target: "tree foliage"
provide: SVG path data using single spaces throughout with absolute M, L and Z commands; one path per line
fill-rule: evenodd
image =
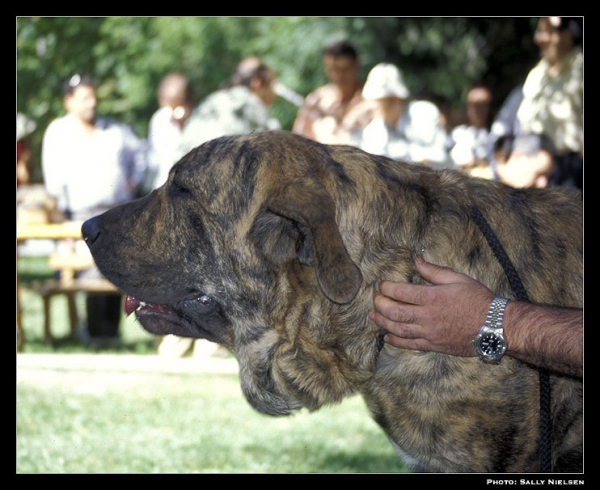
M 538 57 L 532 38 L 536 18 L 339 17 L 19 17 L 17 21 L 17 110 L 36 121 L 38 129 L 32 140 L 35 158 L 44 130 L 50 121 L 63 113 L 61 98 L 61 83 L 75 73 L 90 73 L 99 80 L 99 113 L 106 114 L 133 125 L 140 137 L 145 137 L 149 118 L 156 108 L 156 86 L 167 72 L 177 71 L 187 75 L 192 81 L 199 101 L 216 89 L 228 78 L 241 58 L 257 54 L 278 71 L 281 82 L 303 95 L 326 82 L 321 64 L 321 49 L 331 41 L 345 38 L 354 42 L 360 52 L 363 77 L 377 62 L 392 62 L 402 68 L 408 86 L 414 94 L 442 98 L 452 106 L 463 106 L 468 86 L 482 80 L 492 86 L 498 104 L 514 86 L 521 82 Z M 297 109 L 281 99 L 273 106 L 273 112 L 285 128 L 290 128 Z

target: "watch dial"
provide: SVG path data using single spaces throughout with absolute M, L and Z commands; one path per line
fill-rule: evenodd
M 495 354 L 500 351 L 503 347 L 503 341 L 497 336 L 493 334 L 485 334 L 481 339 L 481 349 L 484 353 L 489 354 Z

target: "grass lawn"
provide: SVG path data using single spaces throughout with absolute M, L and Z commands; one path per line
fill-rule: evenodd
M 360 396 L 352 397 L 337 405 L 325 407 L 314 413 L 303 411 L 290 417 L 274 418 L 261 415 L 251 408 L 242 395 L 237 374 L 165 374 L 44 371 L 38 380 L 26 375 L 17 380 L 16 472 L 21 474 L 44 473 L 372 473 L 405 472 L 390 443 L 372 419 Z M 23 321 L 27 341 L 24 352 L 49 352 L 59 355 L 87 352 L 80 342 L 45 347 L 41 342 L 42 327 L 41 300 L 25 288 Z M 140 355 L 155 355 L 154 339 L 130 318 L 122 323 L 121 333 L 124 345 L 118 352 Z M 18 262 L 24 287 L 32 280 L 50 274 L 43 260 L 27 258 Z M 67 333 L 66 306 L 60 297 L 53 300 L 53 322 L 58 335 Z M 92 354 L 103 355 L 103 350 Z
M 339 405 L 326 407 L 314 413 L 302 412 L 289 417 L 275 418 L 260 415 L 249 406 L 242 396 L 236 375 L 120 375 L 133 378 L 128 382 L 106 383 L 96 375 L 76 383 L 44 380 L 44 385 L 33 383 L 18 384 L 17 437 L 17 473 L 380 473 L 404 471 L 389 442 L 370 417 L 361 398 L 353 396 Z

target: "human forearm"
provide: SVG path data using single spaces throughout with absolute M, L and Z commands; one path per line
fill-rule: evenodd
M 579 309 L 557 308 L 513 301 L 509 301 L 504 318 L 504 328 L 508 346 L 507 354 L 513 357 L 538 367 L 578 377 L 583 377 L 583 311 Z

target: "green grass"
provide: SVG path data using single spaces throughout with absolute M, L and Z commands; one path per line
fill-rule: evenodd
M 17 438 L 17 473 L 380 473 L 404 471 L 385 436 L 371 419 L 360 397 L 349 398 L 339 405 L 326 407 L 314 413 L 302 412 L 289 417 L 275 418 L 264 416 L 254 411 L 243 398 L 236 375 L 207 374 L 202 376 L 144 375 L 137 388 L 122 389 L 106 385 L 98 390 L 64 387 L 50 383 L 52 390 L 29 384 L 18 385 Z
M 242 395 L 237 374 L 207 374 L 81 373 L 49 371 L 36 381 L 27 376 L 17 380 L 17 425 L 16 438 L 17 474 L 55 473 L 373 473 L 406 472 L 382 430 L 374 422 L 360 396 L 352 397 L 337 405 L 325 407 L 313 413 L 302 411 L 289 417 L 275 418 L 262 415 L 253 410 Z M 53 346 L 43 346 L 41 300 L 26 288 L 31 281 L 51 274 L 43 260 L 27 258 L 19 262 L 24 292 L 23 323 L 27 339 L 25 352 L 52 352 L 58 355 L 86 352 L 88 348 L 80 343 L 58 343 Z M 125 345 L 118 352 L 149 354 L 155 353 L 153 338 L 130 318 L 122 323 L 121 335 Z M 55 298 L 52 306 L 53 322 L 59 335 L 67 333 L 66 307 L 61 298 Z

